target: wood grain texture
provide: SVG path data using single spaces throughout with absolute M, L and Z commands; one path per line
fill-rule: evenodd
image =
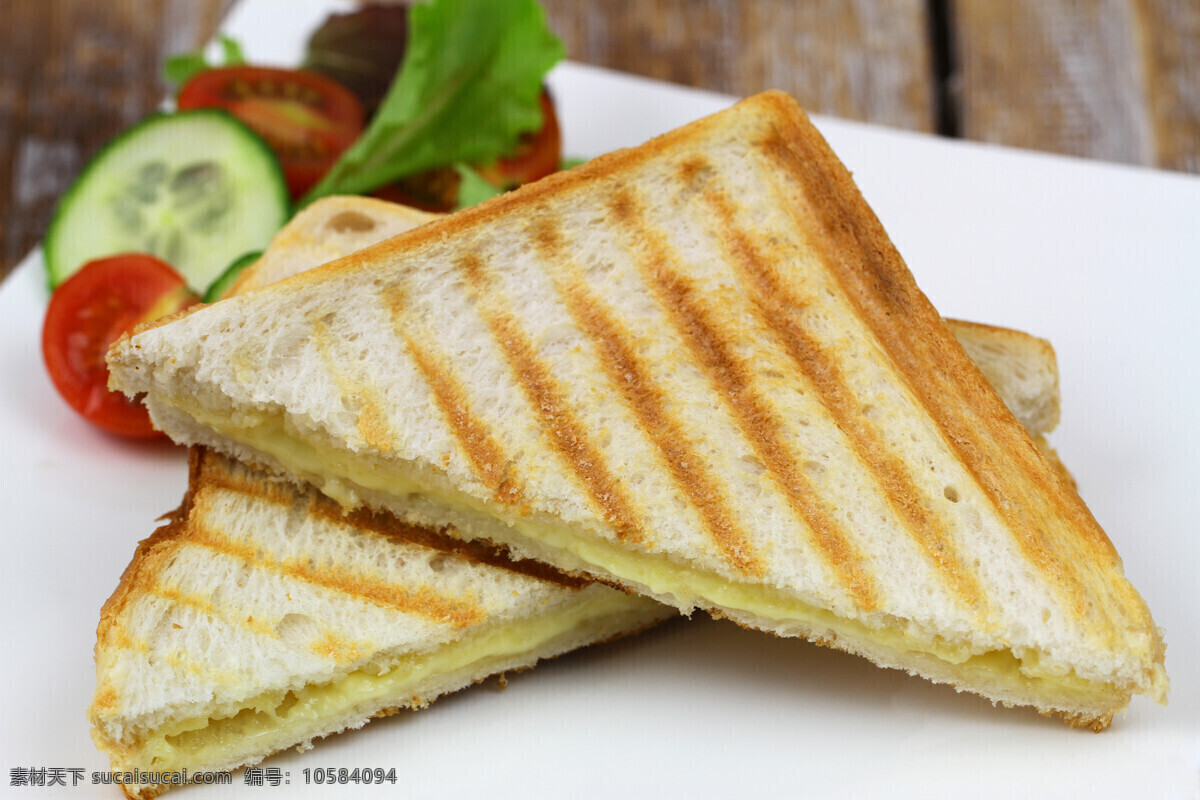
M 89 157 L 116 134 L 154 109 L 168 91 L 160 76 L 164 55 L 194 48 L 210 37 L 231 0 L 112 0 L 100 4 L 89 0 L 6 0 L 0 34 L 0 189 L 0 276 L 5 275 L 40 239 L 57 199 Z
M 1074 0 L 1070 2 L 954 0 L 951 7 L 952 28 L 959 69 L 957 90 L 960 127 L 965 138 L 1140 165 L 1196 169 L 1200 146 L 1196 133 L 1200 127 L 1200 5 L 1191 0 Z
M 966 138 L 1134 163 L 1145 163 L 1150 157 L 1150 133 L 1141 110 L 1142 88 L 1131 10 L 1126 0 L 1087 0 L 1069 3 L 1020 0 L 1004 3 L 957 0 L 952 11 L 961 69 L 960 109 L 962 131 Z
M 553 29 L 564 39 L 571 59 L 659 79 L 743 96 L 773 87 L 791 93 L 810 111 L 922 131 L 932 131 L 934 123 L 929 24 L 924 0 L 756 0 L 608 0 L 584 4 L 569 0 L 543 0 Z
M 1194 0 L 1137 0 L 1135 7 L 1141 40 L 1147 112 L 1152 133 L 1153 165 L 1169 169 L 1200 172 L 1200 4 Z

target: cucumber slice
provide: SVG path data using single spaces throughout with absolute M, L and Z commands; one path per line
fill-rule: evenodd
M 222 299 L 235 282 L 240 274 L 249 266 L 259 260 L 262 255 L 262 251 L 253 251 L 245 254 L 236 259 L 207 289 L 202 299 L 203 303 L 211 303 Z
M 114 139 L 89 162 L 59 203 L 46 233 L 44 248 L 50 286 L 55 287 L 91 259 L 124 252 L 150 252 L 172 265 L 198 294 L 203 292 L 235 258 L 249 251 L 262 249 L 289 218 L 289 196 L 276 155 L 258 135 L 222 109 L 199 110 L 151 116 Z

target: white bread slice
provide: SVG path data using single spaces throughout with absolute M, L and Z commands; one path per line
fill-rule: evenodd
M 568 579 L 537 563 L 514 564 L 490 547 L 463 543 L 441 533 L 405 525 L 388 516 L 361 512 L 350 515 L 314 491 L 302 491 L 212 453 L 193 448 L 191 488 L 181 507 L 140 547 L 101 614 L 96 647 L 98 685 L 89 713 L 96 745 L 110 756 L 114 772 L 168 773 L 230 770 L 290 747 L 308 748 L 316 738 L 365 724 L 371 718 L 425 705 L 439 696 L 504 671 L 521 669 L 581 646 L 633 633 L 675 614 L 672 608 L 601 585 Z M 151 781 L 123 786 L 129 797 L 150 798 L 170 786 Z
M 301 210 L 277 233 L 261 256 L 238 276 L 229 294 L 240 294 L 278 281 L 384 240 L 443 216 L 375 198 L 356 196 L 334 196 L 321 199 Z
M 314 483 L 347 505 L 367 503 L 424 524 L 452 523 L 463 536 L 491 539 L 524 555 L 633 589 L 683 609 L 702 608 L 781 635 L 803 636 L 1009 704 L 1025 704 L 1099 730 L 1138 692 L 1165 701 L 1162 638 L 1141 598 L 1124 577 L 1116 551 L 1078 496 L 1006 408 L 914 282 L 846 171 L 791 98 L 767 92 L 631 150 L 614 153 L 276 285 L 149 328 L 117 343 L 108 356 L 116 388 L 145 398 L 156 424 L 181 441 L 206 443 Z

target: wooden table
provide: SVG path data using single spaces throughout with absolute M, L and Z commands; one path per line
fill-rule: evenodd
M 766 87 L 788 90 L 812 111 L 918 131 L 1194 173 L 1200 172 L 1200 3 L 1192 0 L 594 0 L 544 0 L 551 21 L 572 59 L 743 96 Z M 38 241 L 56 200 L 88 157 L 104 142 L 154 107 L 167 90 L 159 78 L 164 55 L 193 48 L 208 39 L 233 0 L 5 0 L 0 37 L 0 278 Z

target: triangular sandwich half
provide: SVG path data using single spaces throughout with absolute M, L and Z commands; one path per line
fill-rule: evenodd
M 1143 601 L 1123 575 L 1118 554 L 1089 511 L 1000 400 L 916 284 L 847 172 L 792 99 L 767 92 L 633 149 L 614 153 L 268 288 L 205 308 L 119 341 L 109 353 L 115 387 L 145 398 L 156 424 L 181 441 L 205 443 L 312 482 L 348 507 L 367 503 L 424 524 L 452 524 L 464 536 L 493 540 L 565 570 L 610 581 L 684 609 L 701 608 L 776 634 L 802 636 L 1010 704 L 1024 704 L 1100 730 L 1138 692 L 1165 699 L 1162 639 Z
M 437 697 L 506 670 L 514 670 L 585 645 L 633 633 L 677 613 L 657 602 L 595 583 L 565 577 L 536 562 L 515 563 L 484 543 L 467 544 L 441 533 L 400 523 L 390 515 L 359 511 L 350 515 L 314 490 L 302 491 L 208 450 L 191 449 L 191 488 L 181 507 L 139 549 L 102 612 L 96 647 L 98 686 L 89 712 L 94 741 L 111 758 L 113 771 L 134 778 L 124 789 L 130 797 L 149 798 L 171 786 L 158 777 L 234 769 L 286 748 L 311 746 L 314 738 L 360 726 L 372 718 L 425 705 Z

